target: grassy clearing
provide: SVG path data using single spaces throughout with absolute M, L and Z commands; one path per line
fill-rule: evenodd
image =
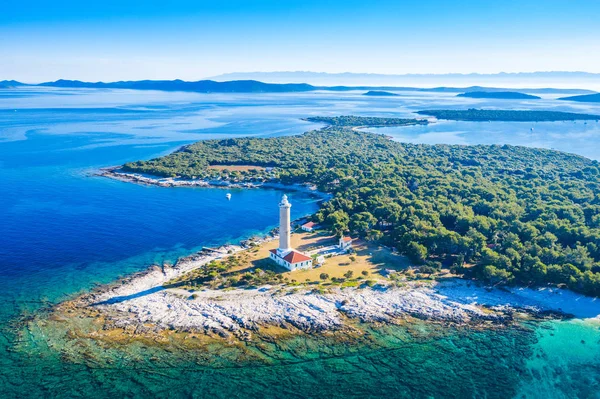
M 284 273 L 283 274 L 300 282 L 312 282 L 321 281 L 320 274 L 326 273 L 330 278 L 343 279 L 348 279 L 347 273 L 352 272 L 352 278 L 359 278 L 380 279 L 384 278 L 385 270 L 391 270 L 398 271 L 406 269 L 410 266 L 410 262 L 403 256 L 393 253 L 388 248 L 369 242 L 361 240 L 355 240 L 353 245 L 354 253 L 327 258 L 322 266 L 311 269 Z M 303 244 L 296 247 L 300 250 L 304 250 L 302 246 L 310 247 L 314 243 L 320 246 L 336 244 L 337 240 L 331 236 L 323 236 L 318 234 L 312 235 L 304 233 L 298 235 L 298 241 Z
M 371 285 L 376 281 L 385 279 L 386 270 L 403 271 L 411 265 L 405 257 L 393 253 L 387 248 L 368 242 L 360 240 L 355 241 L 354 253 L 327 258 L 322 266 L 307 270 L 289 271 L 279 266 L 269 258 L 269 250 L 277 248 L 278 241 L 274 240 L 231 256 L 221 261 L 212 262 L 205 267 L 191 272 L 166 284 L 167 287 L 189 288 L 193 289 L 204 287 L 227 289 L 233 287 L 249 287 L 270 284 L 283 284 L 290 285 L 307 284 L 311 285 L 326 284 L 339 284 L 346 287 L 358 286 L 368 281 Z M 322 233 L 295 232 L 292 236 L 291 242 L 294 248 L 303 252 L 309 252 L 319 248 L 338 244 L 335 237 Z

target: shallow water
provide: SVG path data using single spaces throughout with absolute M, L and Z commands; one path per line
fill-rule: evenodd
M 65 398 L 77 392 L 98 393 L 100 398 L 112 395 L 167 396 L 177 392 L 176 397 L 256 398 L 305 397 L 477 397 L 504 398 L 513 396 L 526 372 L 526 359 L 530 354 L 535 335 L 531 330 L 511 329 L 494 332 L 463 331 L 415 322 L 410 328 L 395 326 L 368 329 L 366 338 L 341 342 L 334 338 L 310 336 L 281 339 L 275 342 L 250 343 L 237 347 L 215 344 L 200 351 L 204 356 L 196 356 L 194 349 L 179 349 L 172 353 L 138 345 L 128 345 L 126 355 L 113 348 L 102 348 L 101 352 L 111 352 L 112 356 L 97 360 L 93 351 L 83 360 L 70 363 L 63 361 L 56 365 L 76 376 L 77 384 L 73 384 L 71 379 L 55 375 L 53 382 Z M 24 367 L 36 367 L 39 362 L 25 361 Z M 79 385 L 79 381 L 91 382 L 91 386 Z
M 376 397 L 421 398 L 440 397 L 463 398 L 598 398 L 600 380 L 598 323 L 575 321 L 526 323 L 521 327 L 512 327 L 495 330 L 474 330 L 444 326 L 414 320 L 405 325 L 383 326 L 359 326 L 365 333 L 361 336 L 331 336 L 307 335 L 271 340 L 259 340 L 233 345 L 214 343 L 199 346 L 179 341 L 160 346 L 137 342 L 132 344 L 99 344 L 86 339 L 64 340 L 55 328 L 37 324 L 18 349 L 32 355 L 30 359 L 22 358 L 7 382 L 12 384 L 24 377 L 39 382 L 30 391 L 38 396 L 52 391 L 58 397 L 88 396 L 101 397 L 136 397 L 295 398 L 318 397 L 347 398 Z M 47 342 L 54 346 L 51 351 L 43 345 Z
M 540 108 L 600 114 L 600 106 L 555 102 L 551 96 L 537 102 L 459 99 L 447 94 L 409 93 L 391 99 L 367 98 L 355 93 L 243 94 L 212 94 L 141 92 L 122 90 L 33 89 L 0 90 L 0 277 L 4 287 L 0 292 L 0 392 L 2 397 L 152 396 L 173 397 L 450 397 L 597 397 L 600 359 L 598 325 L 576 321 L 535 324 L 525 329 L 480 332 L 430 331 L 431 326 L 391 327 L 371 330 L 370 342 L 342 342 L 316 337 L 303 337 L 248 349 L 262 359 L 249 362 L 240 359 L 235 349 L 217 346 L 202 354 L 203 360 L 190 362 L 184 351 L 154 353 L 170 360 L 167 364 L 149 361 L 152 348 L 134 347 L 111 352 L 110 348 L 96 348 L 97 359 L 75 360 L 47 345 L 52 333 L 41 328 L 26 339 L 27 346 L 15 340 L 14 320 L 84 290 L 156 263 L 171 261 L 198 248 L 232 242 L 273 228 L 277 219 L 276 204 L 282 192 L 274 190 L 232 190 L 232 201 L 225 201 L 226 190 L 146 187 L 93 176 L 97 168 L 163 155 L 183 144 L 206 138 L 297 134 L 318 126 L 298 119 L 312 115 L 343 115 L 410 116 L 412 111 L 427 108 L 455 107 Z M 597 124 L 569 123 L 536 124 L 531 132 L 529 124 L 444 122 L 427 126 L 377 130 L 404 141 L 443 143 L 505 143 L 550 147 L 600 159 Z M 291 193 L 293 218 L 312 213 L 318 206 L 315 200 L 301 193 Z
M 555 149 L 584 156 L 593 159 L 600 160 L 600 122 L 591 121 L 585 122 L 580 121 L 548 122 L 527 123 L 523 122 L 493 122 L 438 121 L 437 123 L 427 126 L 411 126 L 404 128 L 382 128 L 374 130 L 370 130 L 387 135 L 398 141 L 402 142 L 432 144 L 457 144 L 461 145 L 484 144 L 508 144 L 550 149 Z

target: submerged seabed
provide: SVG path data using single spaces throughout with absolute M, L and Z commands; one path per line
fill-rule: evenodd
M 227 341 L 202 335 L 166 333 L 162 339 L 134 338 L 130 335 L 87 336 L 80 331 L 94 331 L 94 323 L 88 319 L 58 320 L 49 315 L 39 314 L 11 325 L 9 334 L 16 344 L 1 362 L 11 362 L 11 373 L 0 380 L 3 397 L 84 397 L 105 398 L 113 397 L 310 398 L 428 398 L 432 397 L 473 398 L 597 398 L 600 391 L 600 323 L 587 321 L 527 321 L 509 327 L 489 328 L 456 327 L 412 319 L 400 325 L 355 325 L 356 332 L 290 335 L 278 328 L 248 342 Z
M 30 325 L 17 348 L 21 361 L 7 380 L 8 393 L 15 395 L 26 386 L 28 395 L 67 397 L 85 396 L 102 397 L 128 396 L 149 397 L 279 398 L 284 397 L 473 397 L 506 398 L 515 395 L 523 379 L 528 377 L 527 361 L 534 352 L 533 346 L 537 339 L 535 331 L 529 327 L 481 331 L 452 328 L 424 322 L 413 321 L 402 326 L 362 326 L 363 335 L 302 335 L 283 337 L 275 335 L 248 342 L 228 343 L 224 341 L 191 338 L 186 342 L 171 336 L 160 342 L 101 340 L 79 337 L 75 341 L 52 323 L 40 321 Z M 32 375 L 37 377 L 36 385 L 31 384 Z

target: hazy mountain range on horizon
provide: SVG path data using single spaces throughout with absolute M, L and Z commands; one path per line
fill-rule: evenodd
M 209 77 L 207 79 L 218 81 L 243 80 L 257 80 L 269 83 L 307 83 L 312 85 L 333 86 L 339 85 L 354 86 L 404 86 L 426 88 L 445 86 L 459 87 L 470 86 L 482 86 L 522 88 L 553 88 L 584 89 L 600 91 L 600 73 L 568 71 L 513 72 L 515 73 L 502 72 L 493 74 L 473 73 L 422 74 L 398 74 L 354 73 L 350 72 L 334 73 L 303 71 L 279 71 L 275 72 L 235 72 Z
M 400 92 L 405 91 L 414 91 L 446 93 L 463 93 L 463 95 L 471 97 L 475 95 L 493 98 L 505 98 L 507 93 L 513 96 L 534 98 L 532 96 L 520 92 L 537 93 L 558 93 L 576 95 L 575 97 L 565 97 L 560 99 L 568 100 L 597 102 L 597 92 L 582 89 L 536 88 L 509 89 L 504 87 L 484 87 L 480 86 L 458 87 L 450 87 L 444 86 L 427 88 L 413 87 L 383 86 L 317 86 L 305 83 L 269 83 L 253 80 L 237 80 L 220 82 L 211 80 L 190 81 L 176 80 L 151 80 L 104 82 L 88 82 L 61 79 L 56 81 L 33 84 L 28 84 L 12 80 L 0 81 L 0 88 L 32 87 L 83 88 L 176 91 L 207 93 L 280 93 L 320 91 L 368 91 L 365 95 L 379 94 L 384 93 L 388 96 L 397 96 L 397 94 L 381 90 Z

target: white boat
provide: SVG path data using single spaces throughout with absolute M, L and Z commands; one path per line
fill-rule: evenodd
M 228 193 L 227 192 L 226 197 L 229 201 L 231 199 L 231 195 L 232 194 Z

